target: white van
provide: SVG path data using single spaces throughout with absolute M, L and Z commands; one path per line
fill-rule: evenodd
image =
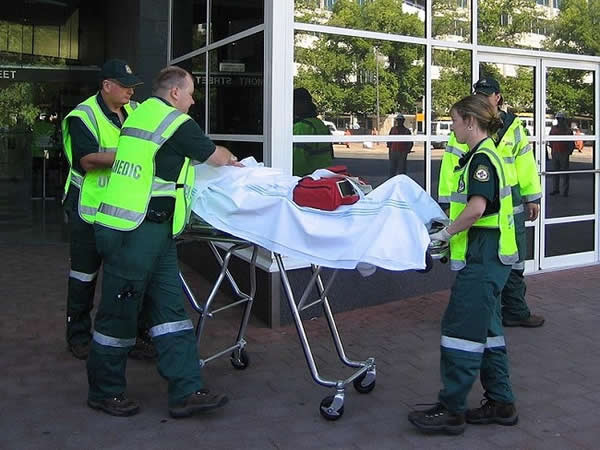
M 431 134 L 441 136 L 449 136 L 451 132 L 451 124 L 452 124 L 451 120 L 440 120 L 436 121 L 432 121 L 431 128 Z M 438 142 L 432 142 L 433 148 L 440 149 L 445 147 L 445 142 L 442 141 Z

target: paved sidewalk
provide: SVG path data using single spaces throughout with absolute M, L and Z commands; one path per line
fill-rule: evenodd
M 344 416 L 337 422 L 324 421 L 317 410 L 321 400 L 332 392 L 313 383 L 308 371 L 294 326 L 273 330 L 253 321 L 247 334 L 250 367 L 243 371 L 234 370 L 225 357 L 213 362 L 204 370 L 210 388 L 228 393 L 231 402 L 222 410 L 203 416 L 174 421 L 166 414 L 166 385 L 151 363 L 132 361 L 128 363 L 129 396 L 140 401 L 143 412 L 131 418 L 113 418 L 86 407 L 87 384 L 84 363 L 69 356 L 64 343 L 64 315 L 69 251 L 66 244 L 32 245 L 2 244 L 3 266 L 0 278 L 0 366 L 2 371 L 0 421 L 0 449 L 158 449 L 193 448 L 216 449 L 302 449 L 306 448 L 381 449 L 441 448 L 446 449 L 594 449 L 600 446 L 600 343 L 600 265 L 530 276 L 528 299 L 533 311 L 545 315 L 547 324 L 539 329 L 506 329 L 513 379 L 521 420 L 516 427 L 470 426 L 462 437 L 420 435 L 407 421 L 406 416 L 415 403 L 434 402 L 439 385 L 439 322 L 448 297 L 447 291 L 336 315 L 337 323 L 349 357 L 359 359 L 374 356 L 377 362 L 377 387 L 369 394 L 358 394 L 351 386 L 347 391 Z M 337 360 L 324 319 L 305 321 L 317 363 L 324 376 L 338 378 L 350 374 Z M 234 339 L 239 315 L 234 311 L 208 325 L 205 349 L 224 347 Z M 190 284 L 199 292 L 206 292 L 208 283 L 193 273 L 188 273 Z M 468 402 L 474 407 L 480 401 L 481 389 L 477 384 Z

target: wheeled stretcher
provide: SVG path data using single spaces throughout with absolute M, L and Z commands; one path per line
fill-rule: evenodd
M 321 276 L 322 266 L 311 265 L 312 275 L 298 298 L 295 294 L 290 284 L 282 255 L 274 252 L 274 257 L 278 266 L 281 280 L 304 354 L 313 380 L 319 385 L 335 389 L 334 395 L 327 396 L 321 402 L 319 409 L 322 416 L 329 420 L 338 420 L 344 413 L 345 387 L 351 383 L 358 392 L 365 393 L 372 391 L 376 383 L 376 366 L 374 357 L 359 361 L 351 360 L 346 356 L 327 296 L 337 275 L 338 269 L 333 269 L 325 284 Z M 234 368 L 245 369 L 249 363 L 249 358 L 245 349 L 246 343 L 244 338 L 256 290 L 256 261 L 258 246 L 253 243 L 219 231 L 195 215 L 180 240 L 202 241 L 207 243 L 221 266 L 221 270 L 205 303 L 198 302 L 186 280 L 180 272 L 184 291 L 192 306 L 200 315 L 196 330 L 197 342 L 200 343 L 207 320 L 217 313 L 240 304 L 245 304 L 237 338 L 233 345 L 209 357 L 200 360 L 201 366 L 221 356 L 231 353 L 231 361 Z M 345 379 L 325 379 L 319 374 L 301 317 L 302 310 L 321 304 L 339 359 L 347 366 L 356 370 Z M 249 265 L 250 293 L 242 292 L 228 269 L 231 258 L 235 252 L 247 248 L 253 249 Z M 238 298 L 226 306 L 211 310 L 212 303 L 219 288 L 226 277 Z M 447 245 L 434 242 L 429 259 L 441 259 L 446 257 Z M 222 256 L 216 244 L 232 244 Z M 316 287 L 317 299 L 308 300 Z M 431 233 L 438 230 L 432 228 Z

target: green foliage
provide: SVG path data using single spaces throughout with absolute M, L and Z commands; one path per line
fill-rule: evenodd
M 531 0 L 486 0 L 478 2 L 478 11 L 479 27 L 478 40 L 479 44 L 508 47 L 514 47 L 518 45 L 523 33 L 528 33 L 531 29 L 531 24 L 537 20 L 543 20 L 544 16 L 542 10 L 536 8 L 536 2 Z M 503 14 L 505 20 L 503 24 L 502 19 Z
M 40 112 L 39 107 L 34 105 L 34 95 L 33 88 L 31 83 L 18 82 L 9 84 L 6 88 L 0 89 L 0 128 L 5 127 L 9 128 L 17 126 L 31 126 Z
M 573 53 L 600 56 L 600 0 L 563 0 L 561 3 L 560 14 L 553 22 L 553 31 L 551 35 L 545 42 L 545 47 L 550 50 L 567 53 Z
M 295 61 L 298 65 L 295 87 L 305 87 L 312 95 L 319 112 L 334 115 L 348 114 L 386 114 L 401 111 L 414 111 L 415 105 L 424 92 L 424 73 L 422 64 L 414 64 L 423 60 L 423 47 L 418 45 L 343 36 L 297 33 Z M 373 30 L 397 34 L 422 35 L 423 24 L 416 15 L 402 13 L 402 0 L 375 0 L 362 6 L 351 0 L 338 0 L 332 12 L 324 23 L 334 26 L 357 29 Z M 313 21 L 324 20 L 316 18 L 316 13 L 306 15 L 312 3 L 308 0 L 301 0 L 304 9 L 300 10 L 296 1 L 296 16 L 302 15 L 303 20 L 309 19 Z M 379 93 L 379 111 L 377 111 L 377 93 Z

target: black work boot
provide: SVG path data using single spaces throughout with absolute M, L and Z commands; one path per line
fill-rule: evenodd
M 212 394 L 205 388 L 187 396 L 179 405 L 169 407 L 169 413 L 174 418 L 188 417 L 194 414 L 204 412 L 224 406 L 228 402 L 228 398 L 222 394 Z
M 532 328 L 541 327 L 545 321 L 544 317 L 538 315 L 530 314 L 530 316 L 526 318 L 522 319 L 503 319 L 502 322 L 504 327 L 521 327 Z
M 508 426 L 516 425 L 518 422 L 518 414 L 514 403 L 504 403 L 492 400 L 493 399 L 483 399 L 481 402 L 481 407 L 475 409 L 471 409 L 466 412 L 466 421 L 470 424 L 498 424 Z
M 85 343 L 77 343 L 69 344 L 68 347 L 69 350 L 75 358 L 82 360 L 86 360 L 89 354 L 91 345 L 89 341 Z
M 465 417 L 464 413 L 453 413 L 440 403 L 429 409 L 422 411 L 412 411 L 408 416 L 409 421 L 421 431 L 426 432 L 441 432 L 452 435 L 462 434 L 466 428 Z
M 115 416 L 131 416 L 136 414 L 139 412 L 140 408 L 137 402 L 129 399 L 123 393 L 113 397 L 104 399 L 97 401 L 88 399 L 87 403 L 89 407 L 100 410 L 108 414 Z

